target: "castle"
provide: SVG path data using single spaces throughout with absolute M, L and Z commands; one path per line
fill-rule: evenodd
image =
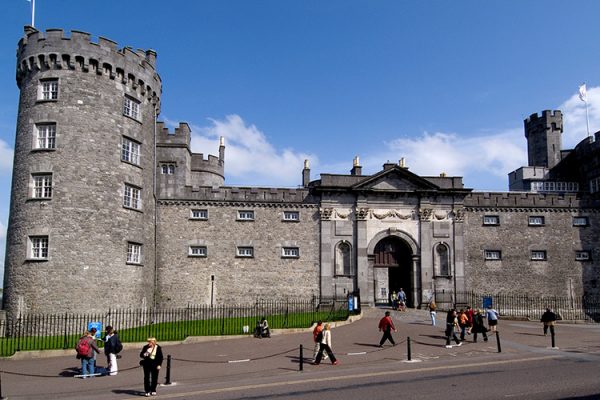
M 95 44 L 88 33 L 73 31 L 68 38 L 61 30 L 38 31 L 28 26 L 18 46 L 16 79 L 20 91 L 5 268 L 4 308 L 10 313 L 103 311 L 111 308 L 184 307 L 190 304 L 214 304 L 254 298 L 320 297 L 341 296 L 359 289 L 363 304 L 387 301 L 390 292 L 404 287 L 410 306 L 420 307 L 438 290 L 568 296 L 600 293 L 600 216 L 600 132 L 570 150 L 561 149 L 562 119 L 561 111 L 545 111 L 525 119 L 529 164 L 509 174 L 509 192 L 476 192 L 464 187 L 461 177 L 415 175 L 402 163 L 387 163 L 374 175 L 363 175 L 358 157 L 348 174 L 322 174 L 318 180 L 311 180 L 309 164 L 305 163 L 298 189 L 226 186 L 224 179 L 226 144 L 221 140 L 218 156 L 191 153 L 189 125 L 182 123 L 172 133 L 159 121 L 162 82 L 156 69 L 156 52 L 118 48 L 115 42 L 101 37 Z

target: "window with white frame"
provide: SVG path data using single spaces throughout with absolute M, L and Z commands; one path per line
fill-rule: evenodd
M 207 220 L 208 218 L 208 210 L 204 209 L 192 209 L 190 218 L 192 219 L 203 220 Z
M 600 192 L 600 177 L 596 177 L 596 178 L 591 179 L 589 183 L 590 183 L 590 193 L 595 193 Z
M 547 259 L 547 255 L 545 250 L 535 250 L 531 251 L 531 260 L 538 261 L 544 261 Z
M 205 246 L 199 246 L 193 245 L 195 246 L 189 246 L 189 251 L 188 255 L 194 257 L 206 257 L 207 255 L 207 247 Z
M 52 197 L 52 174 L 36 174 L 32 175 L 33 185 L 32 197 L 38 199 L 48 199 Z
M 132 118 L 138 120 L 140 119 L 140 102 L 136 100 L 126 96 L 124 99 L 123 108 L 123 113 L 124 115 Z
M 529 216 L 528 219 L 528 225 L 531 226 L 544 226 L 545 224 L 545 220 L 544 216 Z
M 492 226 L 499 225 L 500 223 L 499 216 L 495 215 L 485 215 L 483 218 L 483 225 Z
M 299 248 L 297 247 L 283 247 L 282 250 L 282 257 L 285 258 L 299 258 Z
M 44 123 L 35 125 L 36 135 L 36 139 L 34 142 L 34 149 L 55 149 L 56 145 L 56 123 Z
M 125 207 L 136 209 L 140 210 L 142 206 L 141 197 L 141 189 L 137 187 L 125 184 L 124 188 L 123 205 Z
M 497 250 L 485 250 L 484 252 L 484 256 L 485 260 L 491 260 L 489 261 L 496 260 L 501 260 L 501 251 Z
M 48 236 L 30 236 L 29 239 L 30 247 L 29 249 L 30 253 L 28 258 L 36 260 L 48 260 Z
M 255 217 L 254 211 L 250 210 L 239 210 L 238 212 L 237 219 L 243 221 L 252 221 L 256 218 Z
M 58 79 L 46 79 L 41 81 L 40 81 L 38 97 L 39 100 L 58 100 Z
M 588 261 L 591 259 L 591 255 L 590 251 L 584 250 L 580 250 L 582 251 L 576 251 L 575 258 L 578 261 Z
M 141 144 L 128 138 L 124 137 L 122 139 L 122 143 L 121 160 L 135 165 L 140 165 L 140 156 Z
M 165 164 L 161 164 L 161 174 L 173 175 L 175 172 L 175 164 L 173 163 L 163 163 Z
M 128 242 L 127 251 L 127 263 L 134 264 L 141 264 L 142 262 L 142 245 L 138 243 Z
M 573 219 L 573 226 L 581 227 L 582 226 L 588 226 L 589 224 L 589 218 L 586 216 L 574 216 Z
M 299 221 L 300 217 L 300 213 L 297 211 L 284 211 L 283 216 L 283 220 L 286 221 L 296 222 Z
M 237 257 L 246 257 L 250 258 L 254 256 L 254 251 L 253 247 L 245 246 L 239 246 L 241 247 L 237 247 L 236 252 Z

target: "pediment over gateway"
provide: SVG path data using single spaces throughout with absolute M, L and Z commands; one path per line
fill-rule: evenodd
M 363 190 L 392 191 L 407 191 L 430 190 L 437 190 L 439 187 L 415 174 L 414 174 L 403 168 L 396 167 L 392 169 L 383 171 L 370 177 L 364 181 L 354 186 L 354 189 Z

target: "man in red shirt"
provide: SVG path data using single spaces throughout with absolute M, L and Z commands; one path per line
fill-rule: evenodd
M 397 332 L 395 327 L 390 316 L 390 312 L 386 311 L 384 317 L 380 320 L 379 325 L 379 331 L 383 331 L 383 335 L 379 343 L 379 347 L 383 347 L 384 341 L 389 340 L 395 347 L 395 343 L 391 334 L 391 330 Z

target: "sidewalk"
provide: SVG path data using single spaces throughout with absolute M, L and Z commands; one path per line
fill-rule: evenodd
M 394 368 L 411 368 L 415 365 L 407 362 L 407 337 L 411 338 L 411 354 L 413 362 L 430 363 L 446 363 L 517 358 L 529 353 L 557 354 L 567 352 L 571 354 L 592 354 L 600 357 L 599 325 L 558 323 L 556 342 L 559 349 L 551 349 L 550 337 L 543 336 L 541 323 L 534 322 L 501 320 L 498 327 L 502 352 L 498 353 L 496 336 L 491 334 L 488 342 L 473 343 L 470 335 L 462 346 L 446 349 L 444 335 L 445 313 L 438 313 L 438 326 L 431 326 L 428 312 L 420 310 L 391 311 L 398 332 L 393 334 L 397 344 L 394 348 L 388 343 L 382 348 L 377 347 L 382 334 L 376 328 L 386 309 L 363 309 L 362 317 L 353 323 L 340 324 L 332 329 L 332 347 L 341 364 L 333 367 L 326 359 L 318 366 L 311 365 L 313 344 L 311 330 L 289 333 L 273 332 L 271 339 L 257 339 L 250 337 L 240 337 L 223 340 L 217 339 L 189 344 L 162 344 L 165 361 L 158 381 L 164 384 L 167 370 L 166 355 L 172 356 L 171 381 L 178 385 L 159 387 L 159 395 L 179 390 L 186 385 L 209 384 L 220 381 L 232 383 L 250 378 L 288 374 L 296 377 L 299 373 L 299 348 L 303 346 L 304 372 L 335 373 L 362 365 L 366 366 L 394 364 Z M 2 395 L 14 399 L 56 398 L 60 399 L 81 397 L 81 393 L 100 399 L 119 399 L 141 395 L 143 373 L 138 365 L 139 349 L 125 349 L 119 362 L 119 375 L 111 377 L 99 377 L 85 380 L 73 378 L 78 372 L 80 364 L 73 351 L 69 356 L 23 360 L 0 360 Z M 101 353 L 96 363 L 100 366 L 106 366 L 105 357 Z

